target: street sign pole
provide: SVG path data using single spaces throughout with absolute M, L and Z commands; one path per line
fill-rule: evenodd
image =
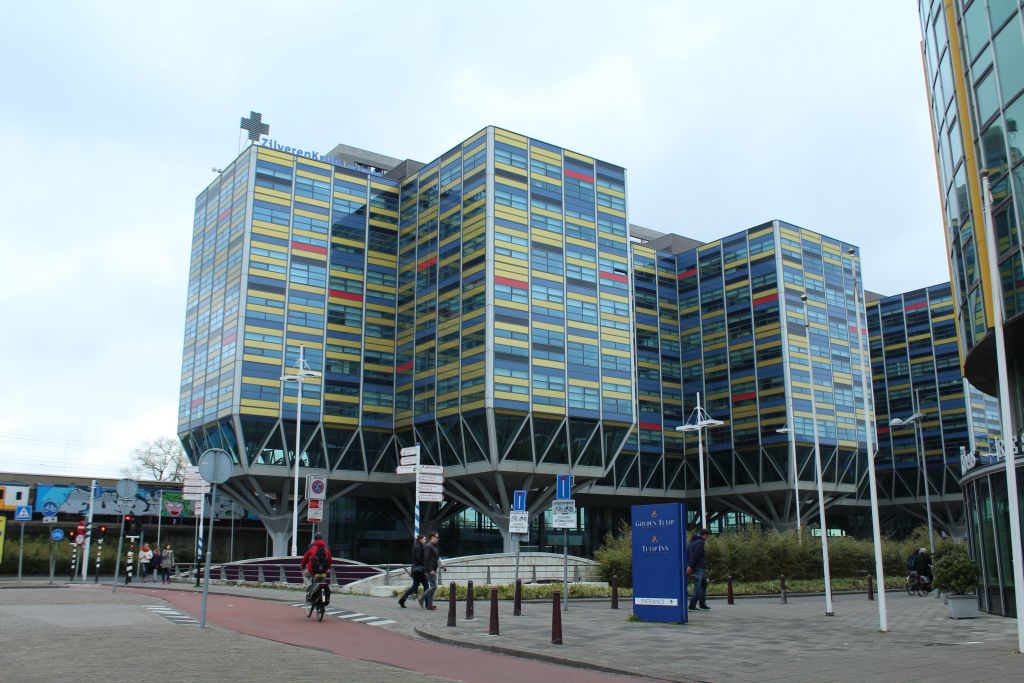
M 201 613 L 200 628 L 205 628 L 206 624 L 207 600 L 208 596 L 211 565 L 211 554 L 213 535 L 213 510 L 215 510 L 216 500 L 216 484 L 213 484 L 211 494 L 211 520 L 208 532 L 208 540 L 206 545 L 203 587 L 201 606 Z
M 86 534 L 85 543 L 83 547 L 83 558 L 88 559 L 90 555 L 92 527 L 93 527 L 96 490 L 98 487 L 98 483 L 95 479 L 91 481 L 90 492 L 90 503 L 87 517 Z M 88 561 L 82 561 L 81 574 L 83 581 L 87 579 L 88 569 Z
M 199 462 L 199 470 L 204 480 L 212 484 L 211 493 L 211 517 L 206 545 L 204 577 L 201 604 L 201 611 L 200 628 L 205 628 L 211 566 L 213 533 L 216 505 L 216 485 L 227 481 L 231 474 L 233 466 L 230 454 L 222 449 L 209 449 L 201 455 Z
M 49 544 L 50 548 L 49 567 L 49 585 L 53 585 L 54 573 L 54 542 L 51 537 Z
M 161 540 L 162 512 L 163 514 L 163 496 L 164 492 L 161 487 L 159 495 L 159 502 L 157 515 L 158 517 L 158 523 L 156 545 L 158 553 L 161 548 L 160 542 Z
M 568 546 L 568 530 L 567 528 L 563 530 L 563 539 L 564 544 L 563 555 L 563 589 L 564 593 L 563 612 L 568 610 L 569 597 L 568 574 L 567 568 Z
M 18 580 L 21 581 L 22 579 L 23 550 L 24 548 L 24 532 L 25 524 L 23 521 L 20 525 L 20 540 L 19 549 L 18 572 Z
M 119 533 L 118 546 L 115 563 L 115 572 L 112 585 L 112 593 L 116 591 L 119 579 L 119 575 L 121 556 L 123 544 L 125 521 L 125 516 L 122 511 L 121 520 Z

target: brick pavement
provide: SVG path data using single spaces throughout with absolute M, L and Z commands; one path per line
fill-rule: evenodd
M 573 602 L 563 618 L 563 646 L 550 645 L 550 603 L 525 602 L 523 616 L 513 618 L 511 602 L 500 602 L 501 636 L 488 637 L 488 603 L 477 601 L 475 621 L 464 620 L 464 603 L 458 603 L 458 626 L 446 627 L 447 603 L 440 603 L 434 613 L 419 609 L 411 600 L 409 609 L 400 609 L 394 599 L 336 594 L 332 605 L 380 616 L 396 622 L 384 627 L 408 635 L 568 662 L 583 667 L 594 666 L 674 681 L 712 681 L 719 683 L 765 681 L 908 682 L 1020 680 L 1024 659 L 1015 652 L 1016 620 L 986 615 L 956 623 L 948 618 L 941 600 L 888 593 L 890 633 L 879 633 L 876 603 L 867 601 L 863 595 L 836 595 L 834 617 L 824 617 L 823 597 L 791 597 L 788 605 L 781 605 L 777 598 L 738 599 L 733 607 L 720 600 L 711 600 L 712 611 L 692 613 L 689 625 L 670 625 L 629 622 L 630 602 L 623 599 L 620 611 L 610 611 L 608 602 Z M 291 591 L 217 586 L 216 591 L 294 603 L 296 593 Z M 176 583 L 176 590 L 192 588 Z

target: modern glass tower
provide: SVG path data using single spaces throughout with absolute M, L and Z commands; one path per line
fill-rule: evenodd
M 946 240 L 949 254 L 956 322 L 964 374 L 973 385 L 993 396 L 998 392 L 993 331 L 993 301 L 1001 298 L 1005 311 L 1013 432 L 1019 435 L 1024 424 L 1024 271 L 1021 230 L 1024 213 L 1024 165 L 1020 136 L 1024 131 L 1024 22 L 1018 0 L 919 0 L 923 36 L 922 47 L 928 90 Z M 993 196 L 992 216 L 996 234 L 995 245 L 985 236 L 981 173 L 988 170 Z M 991 291 L 987 251 L 995 248 L 999 265 L 1000 292 Z

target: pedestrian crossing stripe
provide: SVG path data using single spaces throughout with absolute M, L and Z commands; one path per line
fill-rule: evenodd
M 161 605 L 146 605 L 144 607 L 153 613 L 177 625 L 198 625 L 197 620 L 190 616 L 182 613 L 172 608 Z
M 395 623 L 395 621 L 381 617 L 358 612 L 351 612 L 344 610 L 329 608 L 324 613 L 337 618 L 349 621 L 353 623 L 359 623 L 374 626 L 382 626 Z M 305 608 L 307 603 L 292 603 L 291 607 Z

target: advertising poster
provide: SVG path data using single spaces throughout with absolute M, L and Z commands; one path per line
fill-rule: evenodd
M 685 506 L 680 503 L 632 506 L 632 515 L 633 614 L 642 620 L 675 623 L 687 623 L 685 557 Z

